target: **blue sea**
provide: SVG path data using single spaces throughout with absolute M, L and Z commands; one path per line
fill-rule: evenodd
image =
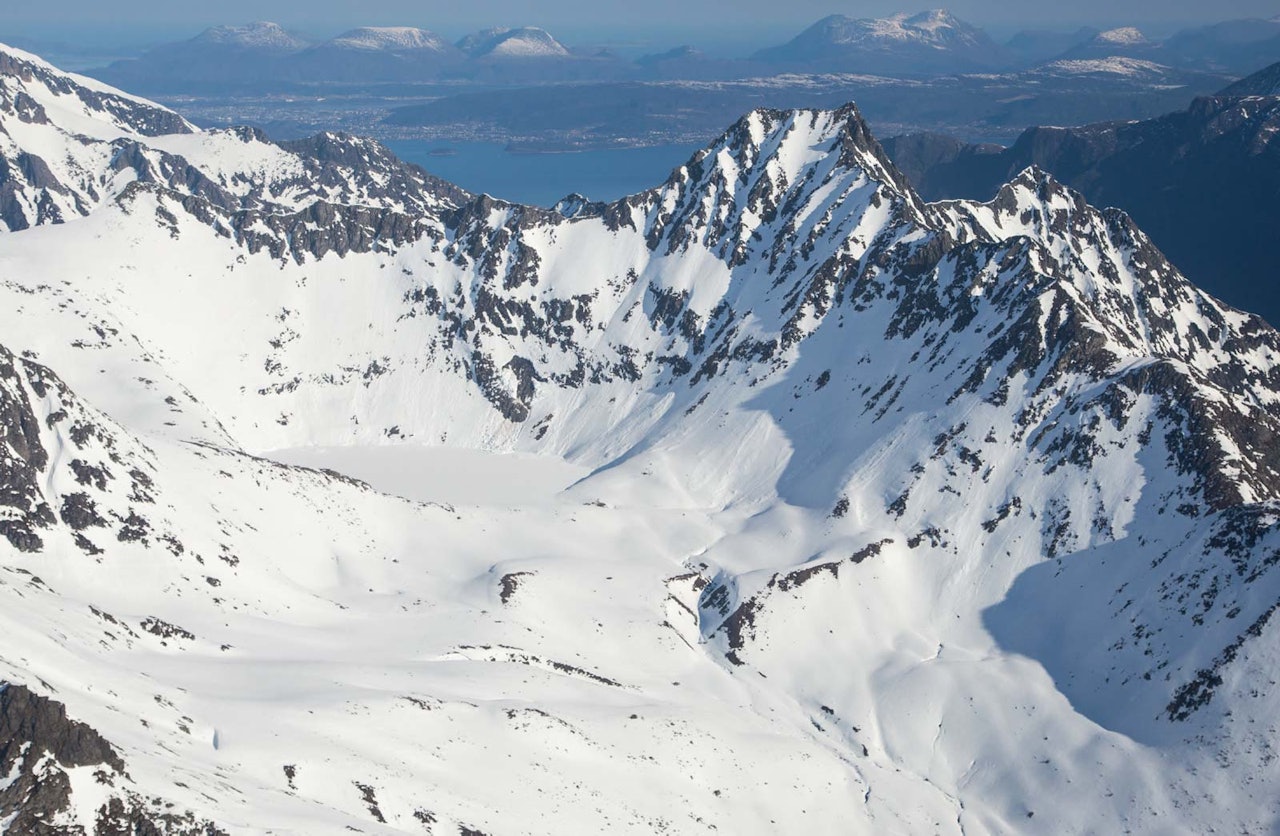
M 485 193 L 510 201 L 547 207 L 569 194 L 577 192 L 593 200 L 613 200 L 662 184 L 673 169 L 685 163 L 702 145 L 669 145 L 630 149 L 614 149 L 548 153 L 509 152 L 502 143 L 451 143 L 438 141 L 403 140 L 384 142 L 400 159 L 420 165 L 431 173 L 475 193 Z

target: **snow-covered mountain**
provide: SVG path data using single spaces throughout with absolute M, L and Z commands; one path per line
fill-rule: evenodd
M 1119 58 L 1142 59 L 1160 61 L 1176 61 L 1176 55 L 1166 53 L 1161 42 L 1149 40 L 1137 27 L 1119 27 L 1099 32 L 1090 39 L 1068 50 L 1059 57 L 1065 60 L 1094 60 Z
M 1099 32 L 1091 41 L 1095 45 L 1124 46 L 1135 46 L 1150 43 L 1144 35 L 1137 27 L 1120 27 Z
M 507 28 L 497 27 L 466 36 L 457 43 L 457 47 L 474 58 L 491 58 L 495 59 L 510 58 L 518 59 L 531 58 L 561 58 L 569 56 L 571 52 L 546 31 L 536 27 Z
M 243 25 L 225 25 L 209 28 L 198 35 L 189 42 L 188 47 L 200 45 L 215 45 L 243 50 L 257 50 L 269 52 L 291 52 L 300 50 L 310 45 L 307 38 L 291 32 L 274 22 L 262 21 Z
M 324 80 L 351 83 L 412 82 L 436 78 L 442 73 L 450 71 L 465 61 L 466 56 L 452 44 L 436 33 L 411 27 L 361 27 L 347 32 L 293 56 L 281 71 L 285 77 L 302 81 Z
M 58 72 L 36 56 L 9 47 L 0 53 L 0 226 L 13 231 L 41 223 L 59 222 L 69 216 L 85 214 L 110 195 L 117 172 L 113 169 L 118 150 L 136 138 L 190 132 L 193 128 L 179 116 L 159 106 L 116 91 L 92 79 Z
M 957 18 L 948 11 L 939 9 L 915 14 L 901 13 L 878 19 L 856 19 L 841 15 L 832 15 L 819 21 L 786 44 L 757 52 L 754 58 L 759 61 L 790 66 L 821 67 L 826 71 L 923 74 L 987 69 L 1009 63 L 1009 55 L 982 30 Z
M 1033 164 L 1083 192 L 1093 204 L 1117 206 L 1129 213 L 1187 276 L 1220 298 L 1257 313 L 1273 323 L 1280 322 L 1280 287 L 1272 279 L 1274 260 L 1271 231 L 1280 226 L 1280 206 L 1273 198 L 1280 190 L 1280 97 L 1265 95 L 1280 79 L 1280 64 L 1231 85 L 1214 95 L 1195 99 L 1189 107 L 1152 119 L 1061 127 L 1030 127 L 1007 149 L 910 139 L 894 142 L 895 158 L 909 174 L 921 193 L 931 198 L 988 198 L 1011 176 Z M 1116 72 L 1157 73 L 1134 59 L 1107 59 Z M 1092 66 L 1098 61 L 1055 61 L 1057 73 L 1067 65 Z M 1229 211 L 1204 213 L 1203 205 L 1230 207 Z
M 138 57 L 119 60 L 94 74 L 113 84 L 143 84 L 158 90 L 189 90 L 207 85 L 218 86 L 249 84 L 261 78 L 277 76 L 291 57 L 304 51 L 311 44 L 308 39 L 271 22 L 259 22 L 245 25 L 228 25 L 212 27 L 187 40 L 159 45 Z
M 449 43 L 440 36 L 430 31 L 409 27 L 361 27 L 342 34 L 332 40 L 331 44 L 344 48 L 370 50 L 412 50 L 425 49 L 439 52 L 448 50 Z
M 1123 212 L 1096 209 L 1040 171 L 1024 170 L 990 202 L 924 203 L 887 158 L 855 108 L 751 112 L 656 188 L 609 205 L 574 199 L 555 212 L 464 193 L 397 161 L 375 143 L 338 136 L 280 145 L 248 130 L 147 135 L 110 109 L 87 106 L 103 137 L 53 121 L 28 149 L 29 106 L 0 113 L 18 152 L 52 157 L 83 144 L 79 188 L 93 200 L 0 237 L 3 522 L 0 692 L 0 813 L 107 831 L 143 821 L 163 832 L 708 833 L 1271 831 L 1278 821 L 1273 755 L 1280 698 L 1268 686 L 1280 645 L 1271 617 L 1280 604 L 1280 336 L 1256 317 L 1225 307 L 1188 284 Z M 376 484 L 279 462 L 345 463 Z M 12 178 L 3 184 L 23 206 L 39 203 L 40 185 Z M 390 470 L 412 481 L 408 500 L 378 492 Z M 16 102 L 33 82 L 5 71 Z

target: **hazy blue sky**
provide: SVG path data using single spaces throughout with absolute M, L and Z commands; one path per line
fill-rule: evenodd
M 465 3 L 426 0 L 218 0 L 214 2 L 175 2 L 171 0 L 56 0 L 52 2 L 10 3 L 0 24 L 0 41 L 6 32 L 47 37 L 61 32 L 77 40 L 119 38 L 135 32 L 141 40 L 159 35 L 193 34 L 208 25 L 270 19 L 311 34 L 327 35 L 353 25 L 416 25 L 451 35 L 490 25 L 539 25 L 582 38 L 626 37 L 629 33 L 704 32 L 707 40 L 773 28 L 775 40 L 790 36 L 823 15 L 837 13 L 858 17 L 917 10 L 943 4 L 927 0 L 911 3 L 876 0 L 839 4 L 824 0 L 580 0 L 475 0 Z M 1280 14 L 1276 0 L 1091 0 L 1015 2 L 1011 0 L 957 0 L 946 5 L 957 15 L 1003 33 L 1024 25 L 1136 23 L 1167 29 L 1194 22 Z

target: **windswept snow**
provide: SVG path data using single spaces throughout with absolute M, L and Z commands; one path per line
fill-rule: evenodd
M 1093 38 L 1094 42 L 1100 44 L 1123 45 L 1131 46 L 1146 43 L 1147 39 L 1140 30 L 1134 27 L 1120 27 L 1101 32 Z
M 448 46 L 436 33 L 410 27 L 362 27 L 345 33 L 329 42 L 332 46 L 365 50 L 416 50 L 421 49 L 440 51 Z
M 1158 78 L 1166 78 L 1169 71 L 1169 67 L 1146 60 L 1115 56 L 1096 59 L 1066 59 L 1049 62 L 1036 69 L 1040 71 L 1055 74 L 1084 75 L 1096 75 L 1100 74 L 1133 77 L 1148 76 Z
M 290 51 L 299 50 L 309 45 L 306 40 L 286 30 L 278 24 L 271 22 L 257 22 L 245 25 L 229 25 L 210 28 L 194 39 L 196 43 L 205 42 L 230 45 L 245 49 L 280 51 Z
M 535 27 L 524 27 L 519 29 L 497 28 L 489 29 L 467 37 L 458 43 L 459 48 L 475 57 L 539 58 L 544 57 L 567 57 L 571 52 L 545 30 Z

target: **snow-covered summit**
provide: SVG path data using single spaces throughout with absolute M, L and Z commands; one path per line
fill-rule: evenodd
M 1121 27 L 1103 31 L 1094 36 L 1093 43 L 1101 45 L 1116 45 L 1133 46 L 1146 44 L 1148 41 L 1144 34 L 1136 27 Z
M 112 143 L 134 141 L 176 133 L 192 133 L 196 129 L 177 114 L 157 104 L 122 93 L 95 80 L 57 70 L 40 59 L 20 50 L 0 44 L 0 228 L 19 229 L 35 224 L 56 222 L 83 214 L 103 198 L 103 183 L 115 177 L 111 170 L 114 153 Z
M 885 48 L 904 43 L 910 43 L 938 48 L 943 48 L 955 45 L 972 45 L 978 43 L 978 30 L 957 18 L 948 11 L 941 9 L 912 14 L 900 13 L 884 18 L 871 19 L 832 15 L 815 24 L 828 43 L 850 46 Z
M 457 47 L 473 57 L 518 58 L 565 57 L 570 56 L 570 51 L 545 30 L 535 27 L 509 28 L 498 27 L 485 30 L 464 38 L 457 43 Z
M 787 44 L 757 52 L 754 58 L 765 61 L 853 68 L 868 72 L 924 72 L 998 66 L 1004 59 L 1002 49 L 981 29 L 957 18 L 948 11 L 940 9 L 912 14 L 902 13 L 883 18 L 854 18 L 837 14 L 818 21 Z
M 454 203 L 463 192 L 401 162 L 373 140 L 329 134 L 293 142 L 275 143 L 250 128 L 200 132 L 172 111 L 93 81 L 61 72 L 19 51 L 0 46 L 0 158 L 8 164 L 0 175 L 0 228 L 14 230 L 86 216 L 131 190 L 151 185 L 201 199 L 220 209 L 288 214 L 327 201 L 408 213 Z
M 881 19 L 853 19 L 841 16 L 830 16 L 832 39 L 838 43 L 864 43 L 882 41 L 909 41 L 936 46 L 943 46 L 958 42 L 975 43 L 974 28 L 957 18 L 944 8 L 912 14 L 903 12 Z
M 410 27 L 361 27 L 344 33 L 331 40 L 330 45 L 341 48 L 368 50 L 420 50 L 443 51 L 449 48 L 448 42 L 434 32 Z
M 145 135 L 193 131 L 193 127 L 171 110 L 148 100 L 122 92 L 95 79 L 57 69 L 40 58 L 23 50 L 0 43 L 0 82 L 3 98 L 0 108 L 0 119 L 16 120 L 29 125 L 50 125 L 93 138 L 104 138 L 126 133 Z
M 226 25 L 209 28 L 194 38 L 190 43 L 199 45 L 204 44 L 227 46 L 248 50 L 280 52 L 298 51 L 309 45 L 308 40 L 287 30 L 273 22 L 262 21 L 243 25 Z

